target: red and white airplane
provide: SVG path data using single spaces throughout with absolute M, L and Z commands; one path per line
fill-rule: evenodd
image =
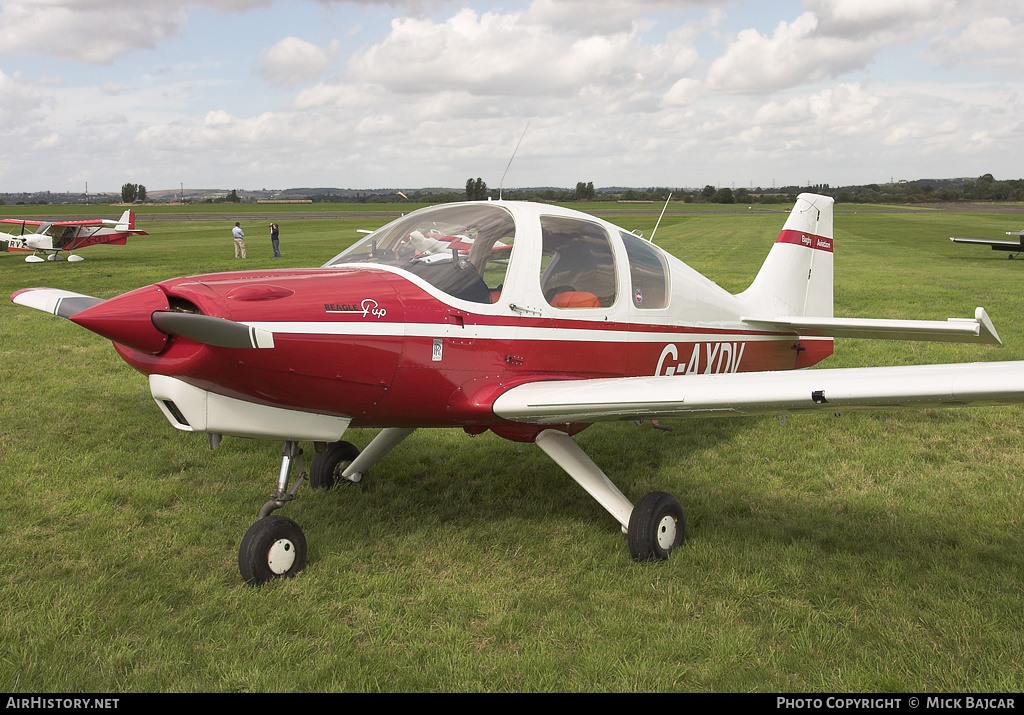
M 71 252 L 86 247 L 99 244 L 111 244 L 124 245 L 130 235 L 149 235 L 144 231 L 135 229 L 135 213 L 127 209 L 118 220 L 108 219 L 90 219 L 71 221 L 48 221 L 20 219 L 0 219 L 0 224 L 6 226 L 15 225 L 20 227 L 17 233 L 0 232 L 0 241 L 8 242 L 8 250 L 33 252 L 25 258 L 26 262 L 42 262 L 46 260 L 61 260 L 60 251 L 68 252 L 67 261 L 80 261 L 85 259 Z M 37 254 L 52 251 L 45 259 Z M 26 227 L 32 227 L 33 231 L 26 233 Z
M 171 424 L 179 430 L 208 433 L 213 447 L 223 434 L 283 441 L 283 458 L 275 492 L 241 542 L 238 565 L 244 580 L 254 584 L 300 571 L 306 560 L 306 538 L 294 521 L 274 512 L 293 498 L 305 475 L 299 441 L 315 443 L 308 478 L 314 488 L 329 488 L 337 480 L 359 481 L 370 466 L 417 428 L 461 426 L 470 435 L 489 430 L 511 440 L 536 443 L 620 523 L 634 559 L 664 559 L 684 541 L 686 521 L 676 498 L 654 491 L 633 504 L 572 439 L 578 431 L 598 421 L 769 414 L 795 411 L 1017 403 L 1024 401 L 1024 362 L 803 370 L 832 354 L 834 336 L 1000 343 L 983 308 L 973 318 L 936 321 L 833 318 L 833 203 L 830 197 L 802 194 L 750 288 L 735 296 L 644 239 L 593 216 L 549 205 L 499 201 L 440 205 L 411 213 L 366 236 L 320 268 L 217 273 L 163 281 L 108 300 L 50 288 L 25 289 L 12 295 L 13 302 L 60 315 L 112 341 L 120 356 L 148 377 L 152 396 Z M 453 250 L 445 263 L 409 246 L 415 235 L 472 237 L 468 253 Z M 362 452 L 340 438 L 349 426 L 382 428 Z

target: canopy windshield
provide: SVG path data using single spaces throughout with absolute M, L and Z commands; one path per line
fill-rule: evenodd
M 387 225 L 358 242 L 328 262 L 327 266 L 355 263 L 372 263 L 399 267 L 422 278 L 437 288 L 454 297 L 478 303 L 493 303 L 499 299 L 515 237 L 515 223 L 509 212 L 498 206 L 481 203 L 447 205 L 415 212 Z

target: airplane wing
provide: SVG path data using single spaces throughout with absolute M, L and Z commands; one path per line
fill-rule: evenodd
M 950 237 L 950 240 L 955 243 L 982 245 L 990 246 L 994 250 L 1019 251 L 1024 249 L 1024 244 L 1019 240 L 1015 241 L 978 239 L 955 237 Z M 1009 235 L 1022 235 L 1022 232 L 1005 232 Z
M 675 376 L 661 376 L 532 382 L 513 387 L 498 397 L 491 408 L 502 419 L 537 424 L 558 424 L 677 417 L 744 416 L 819 409 L 835 411 L 1024 403 L 1024 361 L 862 368 L 845 368 Z
M 62 221 L 57 221 L 51 222 L 51 225 L 57 227 L 76 227 L 99 226 L 105 225 L 106 221 L 102 219 L 82 219 L 84 220 Z
M 0 224 L 11 224 L 20 225 L 37 226 L 49 223 L 45 221 L 5 218 L 0 220 Z
M 977 307 L 974 319 L 950 318 L 945 321 L 884 319 L 868 319 L 798 316 L 787 316 L 772 318 L 760 318 L 746 317 L 741 320 L 751 328 L 780 329 L 790 329 L 802 336 L 817 337 L 835 337 L 982 343 L 987 344 L 1002 344 L 988 315 L 982 307 Z

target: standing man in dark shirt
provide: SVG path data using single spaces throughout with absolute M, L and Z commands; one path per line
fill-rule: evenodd
M 272 223 L 270 226 L 270 233 L 274 257 L 279 259 L 281 256 L 279 249 L 279 229 L 277 223 Z

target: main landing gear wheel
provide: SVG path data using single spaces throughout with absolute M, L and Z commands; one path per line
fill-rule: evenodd
M 683 511 L 677 500 L 669 494 L 662 492 L 652 492 L 641 498 L 634 506 L 629 519 L 627 539 L 631 555 L 636 561 L 666 560 L 672 551 L 681 545 L 685 538 L 685 521 Z
M 328 444 L 325 451 L 314 456 L 311 463 L 309 473 L 309 482 L 311 487 L 315 489 L 330 489 L 340 477 L 344 470 L 359 454 L 359 449 L 354 445 L 345 441 L 338 441 Z
M 238 559 L 239 570 L 244 580 L 251 585 L 259 585 L 275 578 L 292 577 L 304 567 L 307 553 L 307 546 L 305 536 L 299 526 L 289 518 L 279 515 L 269 515 L 258 520 L 246 533 L 240 545 Z

